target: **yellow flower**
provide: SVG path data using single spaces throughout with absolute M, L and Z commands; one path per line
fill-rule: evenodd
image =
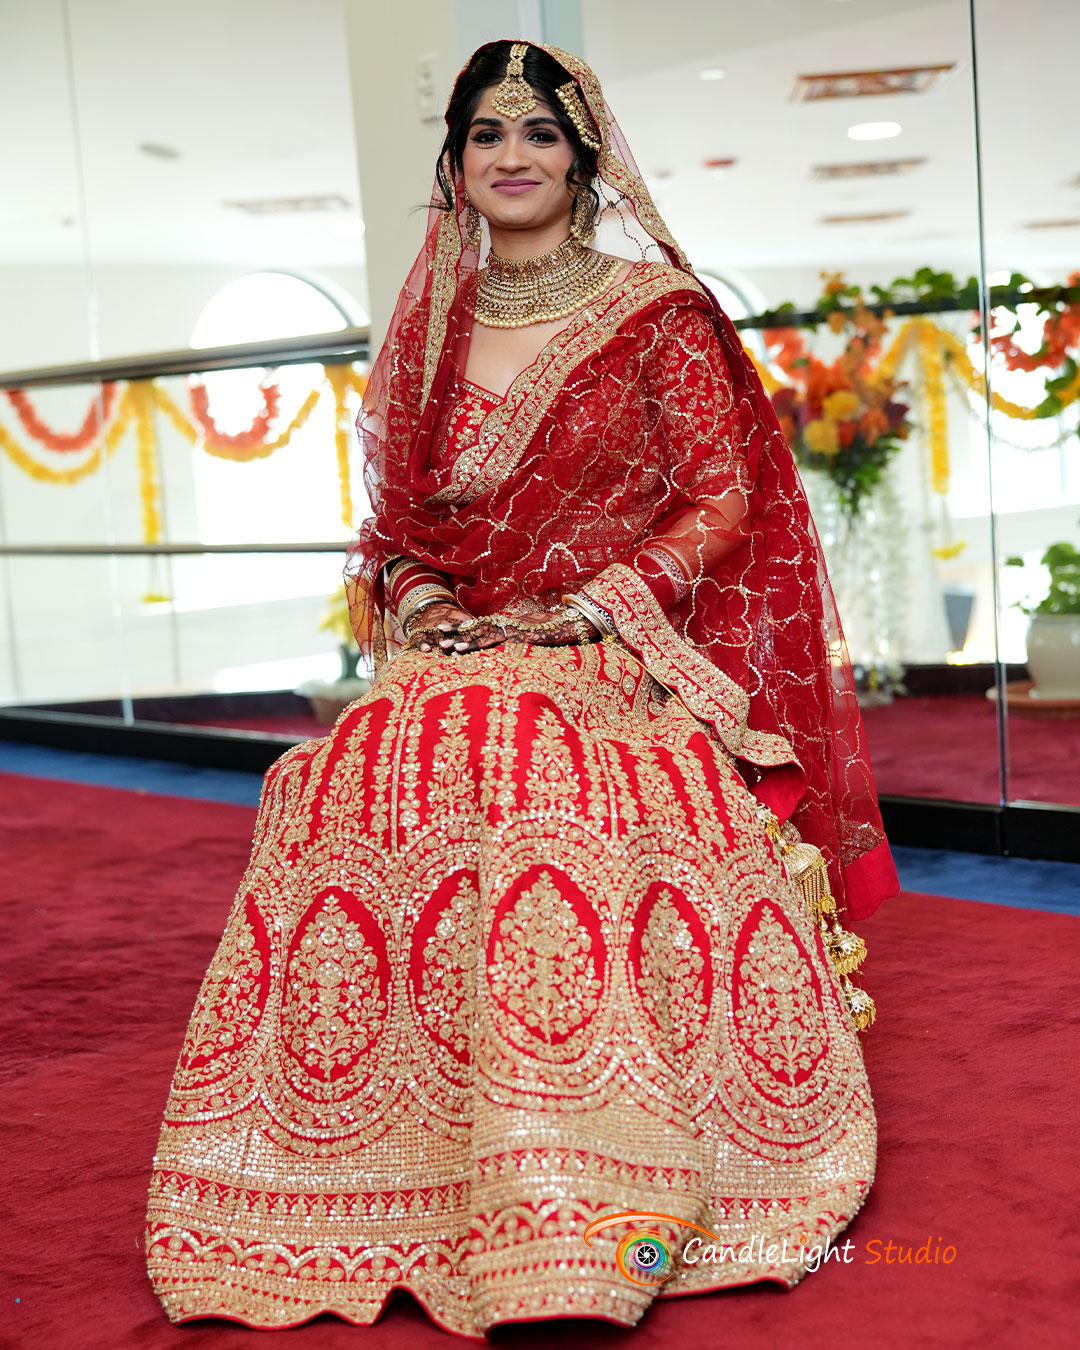
M 857 394 L 849 390 L 838 390 L 827 396 L 823 402 L 823 410 L 826 418 L 834 420 L 846 420 L 855 416 L 860 410 L 861 402 Z
M 809 450 L 831 456 L 837 454 L 839 450 L 836 422 L 826 419 L 818 419 L 808 422 L 803 431 L 803 438 L 806 445 Z
M 349 615 L 348 600 L 343 589 L 329 597 L 328 607 L 319 626 L 320 631 L 330 631 L 343 645 L 350 645 L 353 635 Z
M 948 560 L 957 557 L 967 546 L 966 541 L 960 541 L 953 544 L 940 546 L 932 549 L 933 556 L 942 560 Z
M 843 272 L 829 273 L 823 270 L 820 274 L 821 279 L 825 282 L 824 291 L 827 296 L 836 293 L 845 289 L 846 285 Z

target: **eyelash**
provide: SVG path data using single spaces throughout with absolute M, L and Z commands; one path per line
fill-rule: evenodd
M 534 142 L 543 146 L 550 146 L 556 144 L 558 139 L 554 133 L 540 129 L 529 134 L 530 141 L 540 136 L 545 139 Z M 486 139 L 488 137 L 496 138 L 497 133 L 493 131 L 482 131 L 475 134 L 472 139 L 474 144 L 487 148 L 494 142 Z

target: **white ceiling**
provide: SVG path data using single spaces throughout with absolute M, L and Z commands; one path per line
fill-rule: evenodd
M 917 262 L 975 270 L 977 224 L 968 0 L 584 0 L 588 55 L 673 231 L 700 266 L 737 268 Z M 336 215 L 250 218 L 221 204 L 227 199 L 334 193 L 359 202 L 341 0 L 189 0 L 182 6 L 149 5 L 145 0 L 71 0 L 79 148 L 75 141 L 58 0 L 0 0 L 0 123 L 5 129 L 0 201 L 0 263 L 79 261 L 84 251 L 77 163 L 84 165 L 89 246 L 96 263 L 240 262 L 252 266 L 347 265 L 363 262 L 363 239 L 334 233 Z M 1027 220 L 1080 217 L 1080 151 L 1074 149 L 1075 53 L 1080 45 L 1080 3 L 1072 0 L 976 0 L 987 232 L 991 264 L 1059 274 L 1080 264 L 1080 229 L 1026 230 Z M 798 103 L 790 98 L 798 74 L 954 62 L 955 73 L 927 95 Z M 812 164 L 923 156 L 927 164 L 895 180 L 811 182 Z M 893 140 L 856 144 L 845 135 L 850 123 L 896 119 L 904 132 Z M 895 210 L 912 214 L 884 224 L 825 226 L 821 216 Z M 136 148 L 144 140 L 174 145 L 183 153 L 175 162 L 149 158 Z M 703 66 L 725 67 L 727 78 L 705 84 L 696 75 Z M 732 170 L 706 171 L 705 157 L 735 156 Z
M 187 0 L 181 5 L 152 4 L 144 0 L 70 0 L 78 127 L 85 181 L 90 248 L 97 263 L 207 261 L 268 266 L 288 262 L 331 265 L 363 263 L 362 239 L 332 233 L 337 216 L 251 217 L 221 204 L 226 200 L 336 193 L 356 207 L 359 195 L 341 0 Z M 78 261 L 82 254 L 78 177 L 59 0 L 0 0 L 0 123 L 5 129 L 0 204 L 0 261 Z M 146 141 L 174 146 L 183 153 L 176 161 L 149 158 L 136 147 Z
M 974 153 L 973 80 L 968 0 L 849 0 L 729 0 L 705 5 L 691 0 L 665 0 L 660 24 L 655 0 L 586 0 L 589 58 L 603 75 L 607 97 L 675 235 L 700 266 L 746 268 L 813 264 L 831 268 L 872 261 L 977 270 L 978 202 Z M 1075 0 L 1026 0 L 1020 18 L 1015 0 L 977 0 L 979 79 L 989 265 L 1037 269 L 1080 267 L 1080 229 L 1026 230 L 1027 220 L 1080 217 L 1080 158 L 1071 129 L 1075 114 L 1075 54 L 1080 36 L 1080 4 Z M 927 94 L 801 102 L 790 99 L 798 74 L 955 63 L 955 71 Z M 927 163 L 900 178 L 812 182 L 813 164 L 924 157 Z M 850 124 L 874 120 L 899 121 L 903 134 L 887 141 L 854 142 L 846 134 Z M 863 225 L 823 225 L 822 216 L 908 210 L 903 219 Z M 697 71 L 715 65 L 728 71 L 725 80 L 702 83 Z M 731 170 L 705 170 L 705 158 L 735 157 Z

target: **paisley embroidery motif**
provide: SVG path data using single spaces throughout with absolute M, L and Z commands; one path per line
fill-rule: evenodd
M 337 896 L 331 892 L 323 905 L 307 918 L 288 961 L 286 991 L 282 1007 L 282 1034 L 287 1049 L 310 1078 L 326 1083 L 344 1075 L 379 1036 L 387 1005 L 378 970 L 378 956 L 364 936 L 358 923 L 348 919 Z
M 650 1010 L 657 1025 L 676 1051 L 684 1051 L 702 1035 L 708 1014 L 705 985 L 705 959 L 689 923 L 679 913 L 670 890 L 665 887 L 650 906 L 641 941 L 637 984 L 644 1006 Z
M 737 1036 L 777 1082 L 793 1088 L 806 1081 L 825 1053 L 827 1040 L 823 1027 L 823 1009 L 819 985 L 806 952 L 778 911 L 769 905 L 761 905 L 754 927 L 748 923 L 744 949 L 738 963 L 734 1014 Z
M 181 1055 L 181 1073 L 186 1086 L 218 1076 L 233 1065 L 244 1045 L 250 1041 L 259 1022 L 265 997 L 266 969 L 256 933 L 258 914 L 253 898 L 246 897 L 244 906 L 231 922 L 207 971 L 188 1028 Z
M 475 964 L 479 935 L 478 913 L 479 897 L 475 886 L 467 875 L 459 877 L 456 895 L 439 909 L 433 931 L 422 950 L 420 986 L 416 996 L 417 1007 L 430 1034 L 444 1045 L 462 1064 L 468 1061 L 474 1020 Z
M 555 885 L 550 872 L 545 870 L 528 890 L 524 890 L 498 925 L 498 935 L 488 973 L 493 995 L 525 1027 L 544 1043 L 555 1044 L 565 1040 L 593 1016 L 598 1006 L 602 982 L 598 975 L 591 936 L 580 920 L 573 905 L 566 900 Z

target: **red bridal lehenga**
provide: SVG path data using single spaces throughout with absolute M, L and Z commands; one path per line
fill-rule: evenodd
M 866 1010 L 849 978 L 861 944 L 832 926 L 837 915 L 862 917 L 896 888 L 828 583 L 790 455 L 738 341 L 657 217 L 587 66 L 550 48 L 575 79 L 603 142 L 597 170 L 608 216 L 641 250 L 626 276 L 579 313 L 501 399 L 462 378 L 479 248 L 461 211 L 437 211 L 369 385 L 361 427 L 375 514 L 356 542 L 347 571 L 358 636 L 373 658 L 376 681 L 326 736 L 291 749 L 266 774 L 251 858 L 187 1029 L 155 1157 L 146 1234 L 149 1275 L 171 1321 L 218 1315 L 259 1327 L 289 1327 L 327 1310 L 358 1324 L 374 1322 L 392 1289 L 408 1288 L 445 1329 L 477 1338 L 498 1322 L 579 1315 L 635 1324 L 653 1300 L 769 1279 L 793 1286 L 806 1272 L 806 1248 L 838 1235 L 862 1205 L 875 1171 L 875 1118 L 852 1011 Z M 453 658 L 403 647 L 382 583 L 385 563 L 401 555 L 440 569 L 470 613 L 536 608 L 577 589 L 610 613 L 618 632 L 600 643 L 548 647 L 521 641 Z M 675 599 L 628 562 L 643 539 L 661 536 L 673 509 L 734 492 L 748 501 L 753 530 Z M 590 1222 L 625 1212 L 655 1214 L 676 1255 L 663 1284 L 634 1283 L 616 1263 L 617 1242 L 638 1222 L 582 1237 Z M 677 1219 L 709 1230 L 734 1259 L 712 1264 L 681 1259 Z

